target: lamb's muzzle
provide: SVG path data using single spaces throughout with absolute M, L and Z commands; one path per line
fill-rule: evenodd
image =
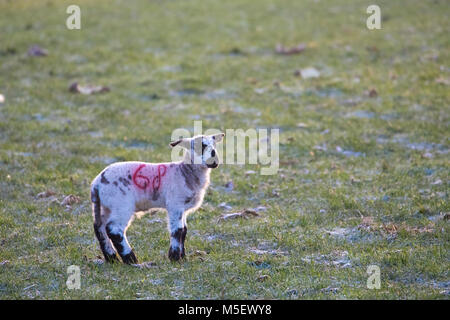
M 93 181 L 91 187 L 91 197 L 93 212 L 95 234 L 99 242 L 102 253 L 108 262 L 118 261 L 116 250 L 124 263 L 131 264 L 139 263 L 136 256 L 129 244 L 126 235 L 126 231 L 133 219 L 136 212 L 157 208 L 166 209 L 168 213 L 170 240 L 169 258 L 174 261 L 185 257 L 185 249 L 184 245 L 187 231 L 186 216 L 201 206 L 205 193 L 209 183 L 211 168 L 218 168 L 219 160 L 215 149 L 216 143 L 222 141 L 224 133 L 210 136 L 199 136 L 177 140 L 169 144 L 173 147 L 179 145 L 185 149 L 184 161 L 167 163 L 123 162 L 114 163 L 103 170 Z

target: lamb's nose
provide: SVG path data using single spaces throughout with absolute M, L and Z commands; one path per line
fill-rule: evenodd
M 214 157 L 215 157 L 215 153 L 216 154 L 214 149 L 213 151 L 212 149 L 211 156 Z

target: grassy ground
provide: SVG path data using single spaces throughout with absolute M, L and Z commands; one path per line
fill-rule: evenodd
M 382 30 L 369 31 L 366 27 L 366 8 L 375 1 L 324 1 L 200 1 L 76 1 L 82 11 L 82 30 L 70 31 L 65 28 L 66 7 L 75 1 L 0 1 L 0 93 L 6 96 L 0 110 L 0 299 L 172 299 L 271 298 L 280 299 L 408 299 L 449 297 L 449 140 L 449 92 L 450 75 L 448 1 L 376 1 L 382 10 Z M 100 251 L 93 232 L 89 198 L 89 182 L 110 162 L 126 160 L 170 161 L 170 133 L 176 128 L 193 128 L 193 120 L 203 120 L 203 128 L 280 128 L 280 170 L 276 176 L 260 176 L 258 166 L 224 165 L 212 173 L 212 183 L 202 208 L 188 219 L 187 262 L 170 263 L 167 256 L 169 242 L 164 212 L 136 220 L 129 230 L 129 239 L 141 261 L 154 261 L 156 267 L 143 270 L 127 266 L 98 264 Z M 231 212 L 264 205 L 260 217 L 217 222 L 224 201 Z M 110 92 L 87 96 L 69 92 L 68 87 L 74 82 L 109 86 Z M 65 285 L 68 265 L 81 267 L 81 290 L 68 290 Z M 368 265 L 381 267 L 381 290 L 372 290 L 366 287 Z M 277 43 L 292 46 L 305 42 L 307 49 L 299 55 L 286 56 L 275 53 Z M 294 72 L 311 66 L 320 72 L 319 78 L 303 79 Z M 35 44 L 49 51 L 46 57 L 29 57 L 26 51 Z M 70 193 L 81 200 L 67 207 L 58 203 Z M 223 187 L 231 180 L 235 188 L 229 192 Z M 47 197 L 36 196 L 45 190 L 56 193 Z M 249 169 L 258 173 L 245 175 Z

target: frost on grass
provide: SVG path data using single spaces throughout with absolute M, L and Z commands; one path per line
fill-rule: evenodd
M 263 255 L 267 254 L 274 255 L 286 255 L 289 253 L 288 252 L 281 250 L 276 242 L 271 242 L 258 239 L 258 243 L 257 247 L 249 247 L 248 251 L 258 255 Z
M 334 266 L 338 268 L 348 268 L 352 267 L 354 263 L 352 261 L 349 257 L 347 251 L 336 250 L 331 253 L 326 255 L 324 254 L 315 254 L 307 256 L 301 259 L 303 261 L 307 263 L 314 263 L 323 265 L 328 266 Z
M 137 264 L 133 264 L 131 265 L 139 269 L 149 269 L 157 267 L 157 264 L 153 262 L 145 262 Z
M 382 239 L 381 237 L 375 234 L 366 231 L 361 229 L 360 227 L 346 228 L 337 227 L 331 230 L 325 230 L 326 234 L 338 240 L 343 240 L 352 243 L 356 243 L 360 242 L 365 243 L 369 243 L 377 241 Z

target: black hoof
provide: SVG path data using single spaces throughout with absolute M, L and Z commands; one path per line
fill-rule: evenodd
M 104 255 L 105 257 L 105 261 L 108 263 L 115 263 L 120 262 L 120 261 L 117 256 L 115 252 L 114 254 L 109 254 L 105 253 Z
M 138 264 L 138 260 L 133 251 L 132 250 L 129 254 L 122 256 L 122 259 L 125 264 Z
M 174 248 L 176 249 L 170 248 L 169 251 L 168 256 L 171 261 L 176 261 L 180 260 L 181 256 L 181 253 L 179 248 Z

